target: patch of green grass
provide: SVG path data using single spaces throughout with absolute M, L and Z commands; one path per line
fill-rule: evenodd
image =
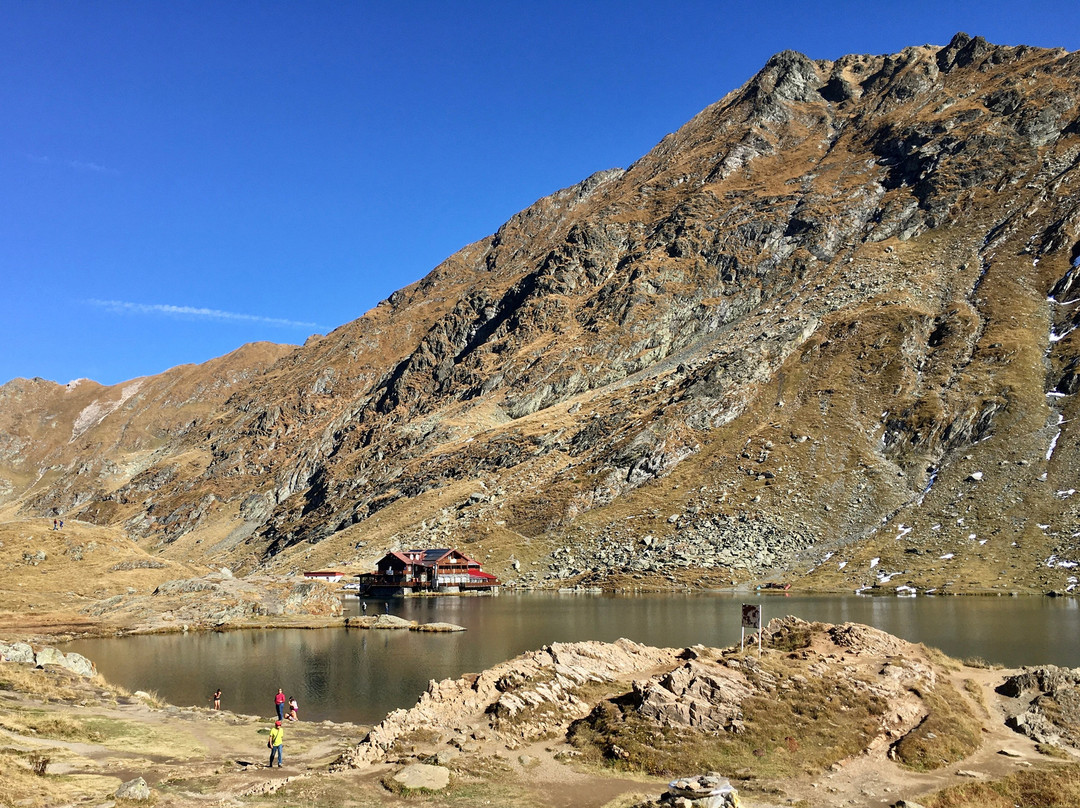
M 977 750 L 981 742 L 981 723 L 972 713 L 967 703 L 949 682 L 940 681 L 933 691 L 915 691 L 922 699 L 928 710 L 927 715 L 919 725 L 895 744 L 893 748 L 897 761 L 907 768 L 917 771 L 930 771 L 965 758 Z
M 978 781 L 951 786 L 931 796 L 918 800 L 928 808 L 1015 808 L 1019 806 L 1039 806 L 1043 808 L 1071 808 L 1080 804 L 1080 764 L 1046 768 L 1020 770 L 1002 779 L 991 781 Z

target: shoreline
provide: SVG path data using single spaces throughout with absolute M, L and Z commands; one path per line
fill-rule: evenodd
M 363 630 L 394 630 L 405 626 L 366 626 L 360 621 L 373 621 L 380 615 L 261 615 L 233 619 L 223 622 L 193 620 L 174 624 L 165 624 L 148 621 L 124 621 L 95 619 L 81 612 L 59 609 L 54 611 L 8 612 L 0 611 L 0 640 L 34 642 L 41 644 L 64 643 L 80 639 L 249 630 L 353 628 Z M 830 598 L 849 597 L 875 599 L 952 598 L 996 599 L 1077 598 L 1075 593 L 1039 593 L 983 591 L 959 592 L 937 592 L 929 594 L 903 595 L 881 592 L 831 592 L 815 590 L 778 590 L 735 587 L 683 592 L 686 596 L 741 595 L 780 602 L 789 597 Z M 674 589 L 640 589 L 632 592 L 616 590 L 597 592 L 590 590 L 529 588 L 508 591 L 506 596 L 544 594 L 583 597 L 608 597 L 631 598 L 674 594 Z M 352 595 L 344 594 L 343 601 Z

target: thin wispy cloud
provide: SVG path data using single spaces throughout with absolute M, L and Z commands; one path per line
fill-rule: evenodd
M 93 162 L 80 161 L 76 160 L 71 160 L 67 161 L 67 165 L 72 168 L 81 171 L 87 171 L 99 173 L 111 173 L 111 169 Z
M 26 156 L 31 162 L 43 165 L 58 166 L 82 172 L 117 174 L 115 170 L 94 162 L 88 161 L 64 159 L 66 160 L 56 160 L 46 155 L 37 155 L 31 154 Z
M 317 329 L 321 327 L 316 323 L 205 308 L 167 304 L 147 304 L 113 300 L 89 299 L 87 303 L 114 313 L 172 317 L 182 319 L 192 319 L 225 322 L 246 322 L 290 328 Z

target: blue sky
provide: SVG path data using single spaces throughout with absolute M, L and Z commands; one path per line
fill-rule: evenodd
M 537 199 L 602 169 L 628 165 L 689 118 L 747 80 L 775 52 L 791 48 L 824 60 L 850 53 L 892 53 L 912 44 L 945 44 L 959 29 L 997 43 L 1080 49 L 1080 2 L 481 2 L 194 0 L 189 2 L 0 0 L 0 380 L 39 376 L 61 382 L 84 376 L 109 384 L 218 356 L 256 339 L 295 344 L 356 318 L 395 290 L 419 278 L 460 247 L 492 233 L 508 218 Z

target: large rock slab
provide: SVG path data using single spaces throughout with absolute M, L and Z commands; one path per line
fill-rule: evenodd
M 377 629 L 402 630 L 414 629 L 418 622 L 403 619 L 394 615 L 381 614 L 373 616 L 350 617 L 346 619 L 346 626 L 352 628 Z
M 1008 697 L 1022 700 L 1024 709 L 1008 718 L 1007 725 L 1037 742 L 1080 749 L 1080 668 L 1072 669 L 1055 666 L 1024 668 L 1019 674 L 1010 677 L 997 688 L 998 692 Z
M 411 791 L 421 790 L 438 791 L 446 788 L 449 784 L 450 774 L 449 770 L 441 766 L 421 763 L 414 763 L 407 766 L 392 776 L 392 780 L 404 789 Z
M 92 677 L 97 675 L 96 666 L 88 658 L 76 653 L 65 653 L 53 647 L 45 647 L 35 653 L 35 664 L 39 666 L 54 665 L 64 668 L 78 675 L 86 677 Z

